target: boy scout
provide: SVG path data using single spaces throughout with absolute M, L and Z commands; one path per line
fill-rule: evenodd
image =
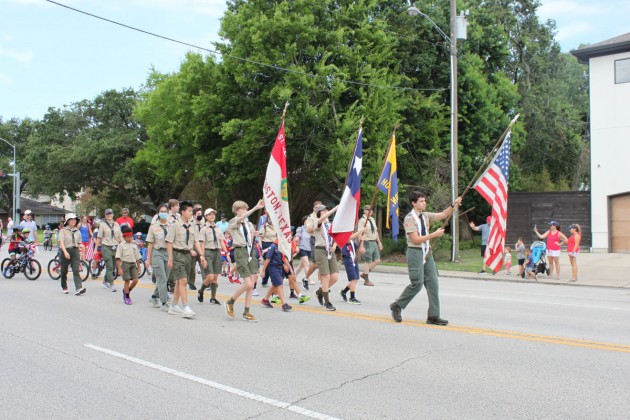
M 193 207 L 193 225 L 192 232 L 194 232 L 195 236 L 199 237 L 201 233 L 201 230 L 205 224 L 203 220 L 202 210 L 202 206 L 199 204 L 195 204 Z M 193 263 L 190 270 L 188 274 L 188 286 L 190 290 L 197 290 L 195 285 L 196 277 L 196 267 L 198 262 L 200 265 L 200 255 L 193 251 L 192 255 L 193 257 Z
M 100 223 L 95 246 L 97 248 L 101 246 L 102 257 L 106 265 L 106 272 L 103 285 L 115 293 L 116 289 L 114 285 L 114 274 L 116 265 L 115 260 L 115 252 L 118 245 L 122 240 L 122 233 L 119 225 L 113 219 L 113 209 L 105 209 L 105 220 Z
M 118 273 L 122 278 L 124 282 L 123 295 L 124 304 L 131 305 L 132 301 L 129 294 L 138 283 L 138 275 L 139 265 L 142 264 L 142 258 L 137 246 L 133 240 L 133 229 L 128 225 L 123 225 L 121 229 L 124 241 L 116 248 L 116 260 Z
M 81 255 L 84 251 L 84 247 L 81 241 L 81 233 L 76 227 L 78 219 L 74 213 L 69 213 L 66 216 L 63 228 L 59 231 L 59 245 L 61 253 L 61 286 L 64 294 L 68 294 L 67 281 L 68 265 L 72 266 L 74 285 L 75 283 L 75 295 L 85 294 L 86 290 L 82 285 L 82 281 L 79 274 Z
M 250 313 L 250 309 L 254 285 L 258 276 L 258 262 L 254 250 L 254 226 L 246 219 L 252 213 L 264 207 L 264 203 L 261 199 L 254 208 L 248 210 L 248 205 L 243 201 L 236 201 L 233 203 L 232 210 L 236 217 L 230 220 L 229 225 L 229 230 L 233 240 L 234 252 L 236 265 L 243 280 L 242 284 L 225 304 L 225 309 L 227 316 L 234 319 L 234 302 L 244 293 L 246 293 L 245 306 L 242 318 L 247 321 L 252 322 L 257 322 L 257 319 Z
M 172 226 L 168 222 L 168 209 L 166 205 L 161 205 L 158 209 L 157 222 L 152 224 L 149 229 L 146 240 L 148 245 L 146 267 L 153 267 L 153 272 L 156 278 L 156 286 L 151 300 L 155 308 L 161 308 L 165 311 L 169 310 L 168 302 L 167 283 L 170 272 L 167 266 L 168 256 L 166 242 L 166 237 Z
M 338 280 L 339 271 L 335 254 L 336 245 L 329 233 L 330 225 L 327 219 L 337 211 L 338 206 L 326 212 L 327 206 L 320 204 L 315 209 L 318 218 L 316 221 L 314 232 L 315 240 L 315 257 L 319 270 L 319 279 L 321 283 L 321 287 L 316 292 L 317 297 L 320 304 L 330 311 L 334 311 L 337 309 L 330 303 L 329 296 L 329 288 L 333 286 Z
M 369 286 L 375 286 L 369 279 L 369 272 L 375 268 L 381 261 L 379 251 L 382 251 L 383 247 L 381 242 L 375 220 L 372 216 L 373 212 L 370 205 L 364 205 L 364 215 L 359 219 L 358 226 L 359 230 L 363 229 L 363 246 L 365 250 L 363 257 L 365 264 L 363 272 L 360 277 L 364 279 L 364 285 Z
M 215 224 L 216 210 L 209 208 L 204 211 L 206 222 L 199 237 L 199 241 L 204 249 L 205 253 L 206 267 L 204 270 L 205 279 L 198 293 L 198 301 L 202 304 L 205 289 L 210 287 L 211 291 L 211 297 L 209 302 L 220 306 L 220 302 L 216 298 L 216 294 L 218 286 L 218 276 L 221 272 L 221 251 L 227 253 L 227 249 L 225 245 L 224 236 L 220 228 Z
M 264 259 L 264 255 L 271 246 L 277 239 L 277 234 L 273 225 L 265 209 L 263 217 L 264 221 L 259 229 L 259 233 L 261 241 L 261 245 L 263 256 Z M 269 270 L 268 268 L 262 273 L 263 277 L 261 282 L 263 286 L 267 286 L 270 275 Z
M 404 226 L 407 238 L 407 257 L 410 283 L 404 290 L 398 299 L 390 305 L 392 317 L 396 323 L 402 321 L 401 312 L 421 290 L 424 283 L 427 290 L 429 302 L 427 324 L 442 325 L 448 325 L 448 321 L 440 318 L 439 287 L 437 271 L 429 240 L 443 236 L 444 232 L 443 227 L 430 234 L 430 224 L 436 221 L 443 220 L 452 214 L 455 206 L 461 205 L 462 197 L 458 198 L 446 209 L 440 213 L 433 213 L 425 212 L 426 206 L 426 195 L 418 191 L 410 193 L 409 200 L 413 210 L 404 218 Z
M 167 234 L 166 239 L 167 250 L 168 256 L 167 267 L 172 270 L 176 284 L 174 289 L 173 302 L 169 309 L 168 314 L 179 315 L 185 318 L 191 318 L 196 315 L 188 305 L 187 293 L 186 288 L 188 274 L 193 263 L 192 251 L 202 254 L 196 237 L 193 230 L 192 221 L 192 204 L 188 202 L 182 202 L 180 206 L 180 217 Z M 205 257 L 201 255 L 201 265 L 205 267 Z M 183 310 L 178 304 L 180 297 L 184 306 Z
M 310 279 L 310 277 L 314 272 L 317 268 L 317 263 L 314 257 L 315 237 L 313 236 L 315 231 L 317 219 L 317 213 L 315 210 L 315 208 L 323 204 L 321 201 L 315 200 L 313 206 L 313 212 L 310 214 L 305 222 L 305 226 L 310 236 L 311 234 L 311 263 L 305 275 L 305 277 L 302 281 L 305 290 L 309 290 L 309 284 L 315 284 Z

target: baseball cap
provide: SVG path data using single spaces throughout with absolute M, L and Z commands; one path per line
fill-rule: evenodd
M 550 226 L 554 226 L 559 227 L 559 223 L 556 221 L 551 221 L 547 224 Z
M 24 215 L 28 215 L 32 214 L 31 210 L 26 210 L 24 213 Z
M 113 214 L 113 210 L 111 208 L 107 208 L 109 209 L 106 209 L 104 213 L 105 215 L 109 214 Z
M 122 212 L 129 212 L 129 209 L 128 208 L 124 208 L 123 207 Z
M 369 205 L 365 205 L 363 208 L 363 210 L 371 210 L 371 206 Z
M 223 213 L 221 213 L 220 217 L 223 218 L 225 218 L 227 216 Z
M 216 215 L 216 210 L 212 209 L 213 208 L 209 208 L 204 211 L 204 216 L 206 216 L 211 213 L 215 213 Z
M 328 208 L 327 206 L 323 204 L 320 204 L 313 209 L 317 212 Z

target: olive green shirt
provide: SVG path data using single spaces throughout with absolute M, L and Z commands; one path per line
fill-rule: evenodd
M 166 242 L 172 243 L 174 250 L 184 250 L 189 251 L 194 249 L 194 245 L 197 240 L 197 238 L 194 232 L 195 227 L 189 220 L 189 224 L 185 224 L 182 219 L 179 219 L 168 232 L 166 238 Z
M 115 246 L 119 244 L 122 239 L 122 234 L 120 226 L 114 221 L 110 224 L 105 220 L 100 223 L 99 227 L 99 231 L 97 237 L 101 239 L 101 244 L 107 246 Z
M 150 226 L 146 239 L 146 243 L 153 243 L 153 249 L 166 249 L 166 237 L 168 233 L 172 227 L 168 224 L 162 224 L 158 222 Z
M 123 241 L 117 248 L 116 251 L 115 258 L 119 259 L 123 262 L 134 263 L 142 259 L 141 255 L 136 244 L 132 240 L 132 242 Z
M 199 242 L 204 242 L 204 249 L 221 249 L 221 244 L 224 239 L 224 235 L 221 229 L 215 224 L 211 225 L 207 223 L 203 228 L 199 238 Z
M 359 219 L 358 225 L 358 229 L 366 228 L 363 234 L 363 241 L 376 241 L 377 239 L 378 232 L 375 220 L 372 216 L 368 219 L 364 216 Z
M 82 239 L 80 230 L 76 227 L 72 229 L 68 226 L 64 226 L 59 232 L 58 239 L 59 244 L 63 243 L 66 249 L 75 248 L 79 248 L 82 243 Z

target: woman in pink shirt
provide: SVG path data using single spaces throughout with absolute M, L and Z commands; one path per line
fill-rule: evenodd
M 579 247 L 581 240 L 581 228 L 579 224 L 573 224 L 569 227 L 571 234 L 567 242 L 567 250 L 572 269 L 572 276 L 570 282 L 576 282 L 577 280 L 578 269 L 577 264 L 577 259 L 580 250 Z
M 540 240 L 547 239 L 546 243 L 549 268 L 549 276 L 560 279 L 560 266 L 559 262 L 560 252 L 560 244 L 563 242 L 567 242 L 566 236 L 560 232 L 558 221 L 552 221 L 548 223 L 550 227 L 548 231 L 541 235 L 535 226 L 534 231 Z M 554 266 L 557 273 L 557 277 L 554 277 Z

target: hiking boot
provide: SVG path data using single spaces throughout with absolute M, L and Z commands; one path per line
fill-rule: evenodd
M 224 305 L 225 311 L 227 316 L 231 318 L 234 318 L 234 305 L 226 301 Z
M 282 310 L 285 312 L 290 312 L 292 309 L 292 307 L 286 303 L 282 305 Z
M 250 313 L 245 313 L 242 315 L 242 319 L 249 322 L 256 323 L 257 321 L 257 319 Z
M 347 291 L 346 293 L 343 289 L 342 291 L 341 289 L 340 294 L 344 302 L 347 302 L 348 301 L 347 296 Z
M 400 306 L 399 306 L 397 302 L 393 302 L 395 303 L 390 304 L 390 308 L 392 317 L 395 322 L 402 322 L 401 311 L 402 310 Z
M 317 290 L 316 293 L 317 298 L 320 305 L 320 306 L 324 306 L 323 292 L 322 292 L 321 288 Z
M 262 306 L 266 307 L 267 308 L 273 308 L 273 305 L 268 301 L 270 300 L 262 299 L 261 302 Z

